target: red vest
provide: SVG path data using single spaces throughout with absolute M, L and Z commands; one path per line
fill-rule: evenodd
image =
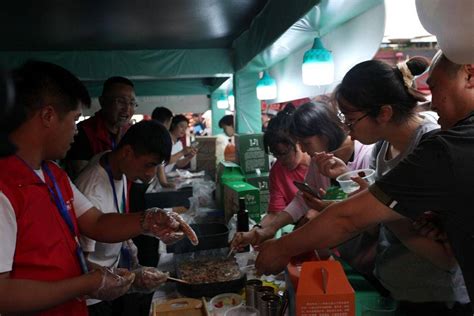
M 78 128 L 83 130 L 86 135 L 88 139 L 94 155 L 102 152 L 108 150 L 112 150 L 112 140 L 111 135 L 106 126 L 104 116 L 101 110 L 97 112 L 93 116 L 86 120 L 78 124 Z
M 17 238 L 12 270 L 9 274 L 11 278 L 47 281 L 55 281 L 80 276 L 82 272 L 76 253 L 76 243 L 67 225 L 61 216 L 45 184 L 16 156 L 0 159 L 0 181 L 8 188 L 4 193 L 12 205 L 15 212 L 17 224 Z M 48 166 L 53 174 L 60 189 L 74 224 L 77 235 L 78 233 L 77 223 L 73 205 L 73 193 L 67 175 L 54 163 L 48 161 Z M 74 299 L 54 308 L 39 313 L 36 315 L 88 315 L 86 303 Z M 49 177 L 45 175 L 47 183 L 53 187 Z

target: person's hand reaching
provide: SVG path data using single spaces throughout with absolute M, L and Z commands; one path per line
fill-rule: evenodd
M 150 293 L 154 291 L 160 287 L 164 283 L 165 283 L 169 275 L 167 272 L 162 272 L 156 268 L 150 267 L 144 267 L 142 266 L 132 271 L 135 275 L 135 279 L 130 289 L 130 292 Z
M 88 297 L 105 301 L 109 301 L 117 298 L 121 296 L 127 292 L 132 284 L 135 278 L 135 274 L 125 269 L 118 268 L 113 270 L 105 267 L 101 267 L 90 273 L 100 273 L 102 278 L 101 285 L 94 291 L 88 295 Z

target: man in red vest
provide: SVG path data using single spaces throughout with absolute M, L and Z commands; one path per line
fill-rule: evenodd
M 67 154 L 66 161 L 67 168 L 69 175 L 73 178 L 77 177 L 78 172 L 84 168 L 87 163 L 93 156 L 106 150 L 110 150 L 114 149 L 125 132 L 130 125 L 130 121 L 135 111 L 137 104 L 134 89 L 134 85 L 129 79 L 122 77 L 111 77 L 105 81 L 103 88 L 102 94 L 99 98 L 101 109 L 88 119 L 83 121 L 78 124 L 78 133 L 75 137 L 74 142 Z
M 64 158 L 73 141 L 76 130 L 75 122 L 81 114 L 82 106 L 89 106 L 90 98 L 83 84 L 68 71 L 54 64 L 33 61 L 25 64 L 13 73 L 17 95 L 13 113 L 0 124 L 1 132 L 7 133 L 11 142 L 16 146 L 16 154 L 0 159 L 0 238 L 2 245 L 0 256 L 0 313 L 20 313 L 31 312 L 36 315 L 88 315 L 84 297 L 111 300 L 125 293 L 134 279 L 134 275 L 126 270 L 113 270 L 97 267 L 92 270 L 85 264 L 84 256 L 78 240 L 81 235 L 103 242 L 119 242 L 144 233 L 152 233 L 158 237 L 167 237 L 178 234 L 183 226 L 166 213 L 149 211 L 129 214 L 104 214 L 90 203 L 70 181 L 67 175 L 52 160 Z

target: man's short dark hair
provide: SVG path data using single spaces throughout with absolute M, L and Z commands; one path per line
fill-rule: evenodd
M 223 128 L 225 124 L 225 126 L 229 126 L 234 127 L 234 116 L 232 115 L 225 115 L 219 120 L 218 125 L 221 128 Z
M 2 118 L 1 127 L 4 131 L 11 132 L 25 121 L 29 114 L 43 107 L 46 102 L 50 103 L 57 111 L 61 115 L 77 109 L 80 102 L 83 106 L 90 107 L 91 100 L 87 90 L 83 84 L 77 77 L 67 70 L 60 66 L 48 62 L 38 61 L 29 61 L 13 71 L 12 74 L 15 91 L 15 105 L 12 112 L 7 118 Z
M 115 76 L 107 79 L 104 83 L 102 92 L 102 96 L 106 96 L 108 91 L 110 90 L 113 85 L 118 84 L 124 84 L 132 87 L 133 89 L 134 87 L 134 85 L 132 81 L 124 77 L 119 76 Z
M 173 113 L 168 108 L 164 107 L 156 107 L 153 111 L 151 116 L 153 120 L 156 120 L 163 124 L 173 118 Z
M 184 115 L 180 114 L 179 114 L 174 116 L 171 123 L 170 130 L 171 131 L 175 130 L 178 124 L 182 122 L 187 122 L 185 123 L 189 124 L 189 121 Z
M 159 122 L 152 120 L 145 121 L 142 121 L 130 127 L 119 142 L 117 149 L 121 148 L 126 145 L 130 145 L 137 155 L 150 155 L 148 154 L 157 155 L 162 161 L 168 162 L 170 158 L 172 143 L 170 135 L 167 129 Z

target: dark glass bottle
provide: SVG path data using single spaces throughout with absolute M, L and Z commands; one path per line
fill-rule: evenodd
M 239 198 L 239 210 L 237 214 L 237 231 L 240 232 L 248 232 L 249 230 L 249 218 L 245 203 L 245 199 L 246 198 L 243 197 Z M 246 246 L 243 251 L 250 251 L 250 246 Z

